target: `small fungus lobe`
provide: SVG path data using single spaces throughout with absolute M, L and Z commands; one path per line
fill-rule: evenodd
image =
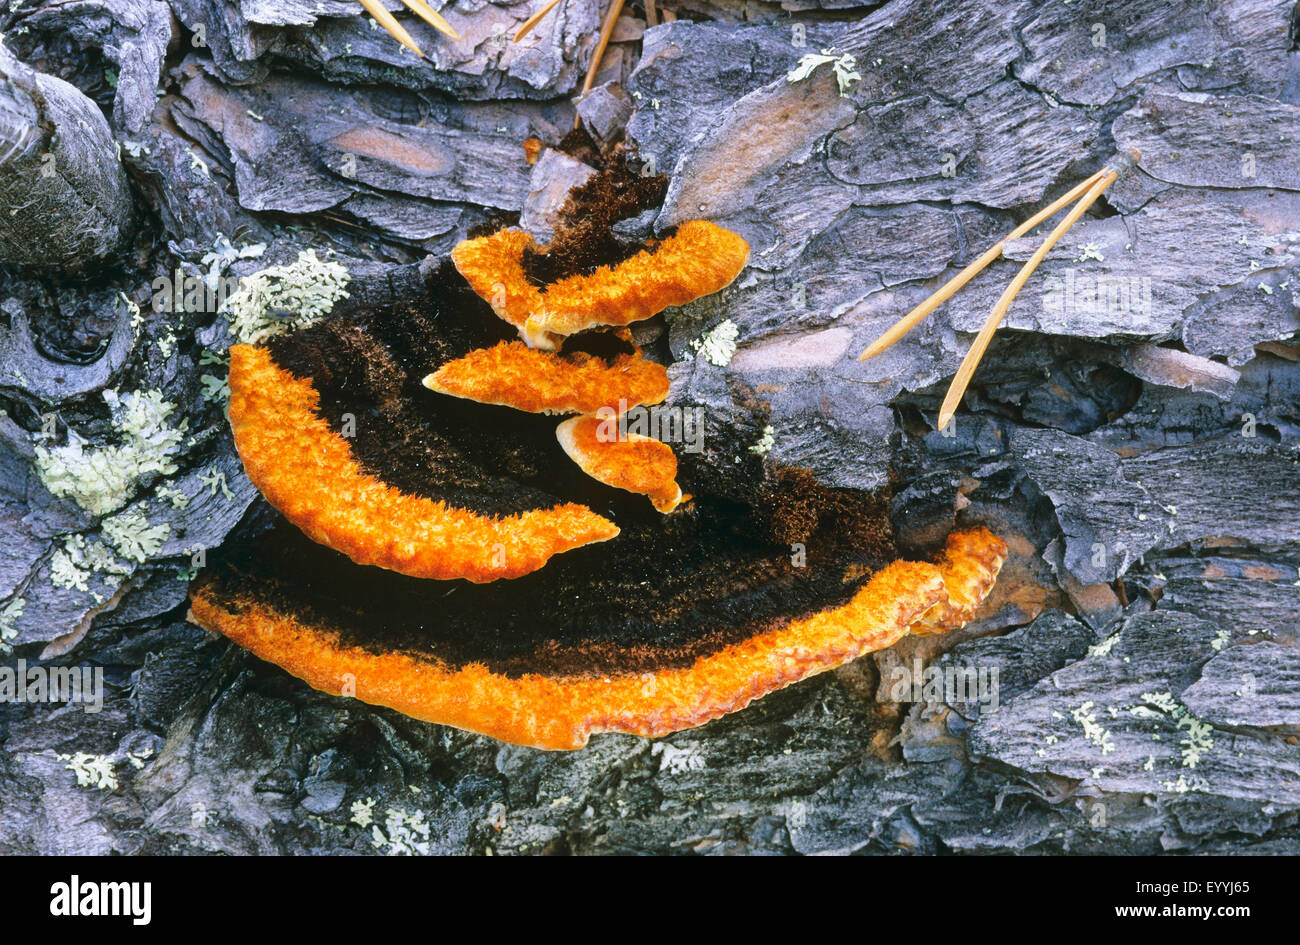
M 629 407 L 659 403 L 668 395 L 669 383 L 665 367 L 642 358 L 639 353 L 619 355 L 610 361 L 582 352 L 559 354 L 527 347 L 519 342 L 503 342 L 492 348 L 473 350 L 463 357 L 447 363 L 423 380 L 424 386 L 436 392 L 485 403 L 506 406 L 533 413 L 593 414 L 605 407 Z
M 583 471 L 596 480 L 612 487 L 647 495 L 656 509 L 663 513 L 671 512 L 683 501 L 683 494 L 675 479 L 677 472 L 677 459 L 671 447 L 656 439 L 630 432 L 620 433 L 616 412 L 610 410 L 599 416 L 580 416 L 561 422 L 556 431 L 557 438 L 566 453 Z

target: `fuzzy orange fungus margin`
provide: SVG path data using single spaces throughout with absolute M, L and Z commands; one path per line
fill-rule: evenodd
M 476 583 L 518 577 L 541 568 L 554 554 L 615 537 L 620 530 L 613 523 L 580 504 L 569 503 L 494 519 L 426 498 L 407 495 L 361 470 L 348 444 L 316 412 L 320 397 L 309 380 L 300 379 L 276 365 L 266 348 L 238 344 L 230 349 L 230 420 L 235 443 L 249 478 L 273 507 L 313 540 L 344 554 L 358 564 L 379 566 L 416 578 L 448 579 L 463 578 Z
M 564 451 L 587 475 L 609 486 L 648 496 L 657 511 L 668 513 L 677 507 L 684 498 L 676 482 L 677 460 L 671 447 L 656 439 L 629 432 L 620 438 L 616 412 L 607 409 L 599 416 L 579 416 L 558 424 L 556 435 Z
M 547 749 L 573 749 L 585 746 L 590 735 L 609 731 L 655 737 L 696 726 L 744 707 L 758 697 L 894 644 L 930 615 L 929 633 L 953 629 L 969 618 L 991 588 L 1007 553 L 1006 545 L 989 531 L 980 528 L 952 535 L 940 564 L 894 561 L 872 576 L 847 604 L 802 618 L 702 657 L 689 667 L 626 675 L 558 678 L 532 674 L 511 678 L 474 663 L 457 669 L 399 652 L 379 654 L 340 645 L 334 632 L 308 626 L 255 600 L 216 601 L 202 585 L 194 591 L 191 618 L 327 693 L 340 695 L 346 682 L 355 684 L 355 696 L 365 702 L 390 707 L 413 717 L 481 733 L 512 743 Z M 933 613 L 949 613 L 956 623 L 934 624 Z
M 424 379 L 423 386 L 440 393 L 535 413 L 568 413 L 593 414 L 603 407 L 630 407 L 661 402 L 670 391 L 666 368 L 635 354 L 621 355 L 611 362 L 586 353 L 560 354 L 532 349 L 519 342 L 503 342 L 490 349 L 477 349 L 460 358 L 449 362 Z
M 451 251 L 454 265 L 478 295 L 490 303 L 497 315 L 520 330 L 521 337 L 532 347 L 554 349 L 560 337 L 598 326 L 624 326 L 650 317 L 671 306 L 680 305 L 721 290 L 734 280 L 748 260 L 749 246 L 742 237 L 704 220 L 682 222 L 673 235 L 614 266 L 602 266 L 589 275 L 572 275 L 542 288 L 530 282 L 524 268 L 525 250 L 540 250 L 530 234 L 519 230 L 503 229 L 491 235 L 461 242 Z

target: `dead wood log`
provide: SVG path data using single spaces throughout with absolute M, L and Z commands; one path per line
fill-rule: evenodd
M 81 271 L 120 249 L 131 233 L 132 205 L 126 175 L 120 163 L 108 123 L 92 101 L 67 82 L 31 69 L 0 45 L 0 205 L 6 212 L 0 213 L 0 261 L 37 268 Z

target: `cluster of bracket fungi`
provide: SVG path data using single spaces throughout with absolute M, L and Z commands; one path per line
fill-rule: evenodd
M 942 632 L 969 621 L 994 583 L 1007 547 L 983 527 L 952 533 L 935 564 L 893 560 L 888 543 L 847 498 L 831 497 L 796 537 L 816 537 L 811 566 L 792 565 L 779 542 L 747 538 L 735 502 L 708 495 L 682 496 L 673 449 L 656 439 L 609 433 L 619 412 L 663 401 L 670 391 L 667 372 L 632 343 L 628 325 L 727 286 L 747 263 L 748 245 L 737 235 L 705 221 L 692 221 L 614 261 L 537 284 L 524 259 L 550 251 L 519 230 L 505 229 L 458 244 L 429 298 L 443 307 L 428 324 L 406 325 L 400 314 L 362 323 L 304 328 L 286 342 L 232 347 L 230 418 L 236 445 L 251 480 L 283 518 L 275 540 L 198 580 L 192 595 L 192 617 L 328 693 L 349 695 L 421 718 L 543 748 L 579 748 L 596 731 L 664 735 L 742 708 L 757 697 L 917 633 Z M 608 494 L 620 489 L 631 523 L 608 553 L 582 548 L 620 537 L 620 526 L 588 504 L 507 494 L 492 484 L 493 504 L 476 507 L 453 468 L 443 493 L 431 466 L 428 486 L 400 486 L 335 428 L 327 399 L 405 372 L 367 415 L 416 410 L 426 427 L 398 434 L 412 451 L 446 433 L 430 417 L 480 410 L 495 462 L 535 468 L 546 447 L 528 438 L 550 414 L 568 414 L 550 439 Z M 438 331 L 467 339 L 418 373 L 397 363 Z M 315 332 L 343 353 L 326 356 L 295 340 Z M 774 503 L 807 504 L 807 496 L 790 491 Z M 405 332 L 384 347 L 367 336 Z M 427 401 L 409 405 L 412 378 Z
M 617 421 L 628 409 L 661 402 L 669 391 L 666 369 L 643 358 L 639 348 L 609 364 L 580 352 L 569 358 L 554 353 L 568 337 L 595 328 L 615 328 L 630 345 L 628 325 L 726 287 L 748 260 L 749 247 L 741 237 L 706 221 L 688 221 L 649 252 L 643 252 L 614 267 L 603 267 L 590 275 L 574 275 L 541 288 L 530 280 L 524 266 L 525 254 L 540 249 L 528 233 L 510 228 L 459 244 L 451 254 L 458 270 L 501 319 L 516 327 L 523 342 L 506 343 L 447 364 L 425 380 L 426 387 L 439 392 L 530 411 L 579 414 L 560 424 L 556 434 L 566 453 L 590 476 L 613 487 L 646 494 L 660 513 L 672 512 L 684 498 L 675 481 L 677 462 L 670 445 L 631 431 L 618 436 Z

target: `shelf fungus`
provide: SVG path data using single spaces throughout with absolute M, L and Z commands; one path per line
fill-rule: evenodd
M 494 514 L 505 507 L 477 510 L 443 498 L 410 494 L 383 481 L 357 462 L 347 441 L 316 413 L 320 396 L 311 383 L 278 366 L 268 349 L 238 344 L 231 349 L 230 418 L 235 442 L 248 476 L 271 504 L 312 539 L 343 553 L 357 563 L 390 569 L 413 577 L 481 581 L 517 577 L 543 566 L 552 555 L 589 543 L 608 540 L 619 533 L 613 522 L 572 501 L 534 508 L 512 514 Z M 430 490 L 437 495 L 437 484 L 430 480 Z
M 443 363 L 506 339 L 449 266 L 428 274 L 443 302 L 416 313 L 332 318 L 262 344 L 231 347 L 230 420 L 236 446 L 251 481 L 284 517 L 313 539 L 361 564 L 386 568 L 416 578 L 481 582 L 517 577 L 542 567 L 553 555 L 618 535 L 616 524 L 586 506 L 548 493 L 541 469 L 555 458 L 545 430 L 519 424 L 517 414 L 485 419 L 468 404 L 447 397 L 432 405 L 419 380 L 430 363 Z M 506 473 L 517 467 L 528 473 L 519 477 L 483 471 L 493 466 Z
M 535 413 L 560 414 L 595 414 L 604 408 L 633 407 L 660 403 L 668 395 L 669 385 L 666 368 L 643 357 L 638 349 L 607 359 L 582 351 L 560 354 L 530 348 L 519 342 L 504 342 L 492 348 L 476 350 L 446 364 L 424 379 L 424 385 L 435 392 Z
M 659 440 L 636 433 L 619 431 L 618 413 L 611 409 L 598 416 L 580 416 L 565 421 L 558 426 L 556 436 L 566 454 L 589 476 L 608 486 L 648 496 L 656 509 L 662 513 L 672 512 L 683 500 L 683 493 L 675 480 L 677 473 L 677 459 L 671 447 Z
M 917 627 L 932 633 L 960 625 L 992 586 L 1006 551 L 1001 541 L 983 529 L 953 534 L 939 564 L 881 561 L 869 578 L 844 581 L 844 562 L 824 558 L 796 569 L 782 549 L 759 541 L 737 542 L 728 510 L 710 504 L 693 519 L 660 518 L 660 525 L 690 523 L 686 529 L 640 528 L 604 549 L 583 548 L 510 585 L 447 586 L 353 565 L 282 527 L 209 568 L 192 592 L 194 619 L 327 693 L 349 695 L 420 719 L 460 727 L 514 743 L 550 749 L 578 749 L 595 733 L 612 732 L 657 736 L 697 725 L 742 708 L 758 697 L 893 644 Z M 933 621 L 937 612 L 954 621 L 944 626 Z M 954 589 L 963 604 L 951 610 Z
M 628 258 L 614 264 L 598 266 L 592 273 L 576 273 L 539 286 L 524 267 L 529 254 L 546 255 L 527 232 L 509 229 L 460 243 L 452 252 L 453 263 L 475 291 L 490 304 L 498 316 L 518 329 L 521 338 L 531 347 L 554 350 L 562 338 L 594 327 L 625 326 L 723 289 L 733 281 L 748 261 L 749 247 L 742 237 L 706 221 L 695 220 L 682 223 L 672 235 L 646 246 Z
M 322 690 L 523 745 L 571 750 L 601 731 L 660 736 L 734 712 L 765 694 L 893 644 L 907 634 L 944 632 L 971 619 L 993 585 L 1008 549 L 981 526 L 954 531 L 935 563 L 898 561 L 884 496 L 824 487 L 805 471 L 786 469 L 755 453 L 718 465 L 716 449 L 675 455 L 670 445 L 622 429 L 631 407 L 671 400 L 665 371 L 631 343 L 630 332 L 581 330 L 626 323 L 730 282 L 743 262 L 743 242 L 707 225 L 683 228 L 642 261 L 628 256 L 602 270 L 564 274 L 536 297 L 512 288 L 528 304 L 502 321 L 484 299 L 484 280 L 500 278 L 500 261 L 474 271 L 492 237 L 458 246 L 454 264 L 428 261 L 355 287 L 354 296 L 324 319 L 254 344 L 232 347 L 230 419 L 249 476 L 280 515 L 252 517 L 208 562 L 192 587 L 192 618 Z M 514 334 L 564 294 L 572 320 L 546 316 L 559 351 L 530 350 Z M 719 442 L 747 442 L 752 431 L 718 423 Z M 665 265 L 691 244 L 698 267 Z M 702 253 L 693 233 L 705 233 L 718 246 Z

